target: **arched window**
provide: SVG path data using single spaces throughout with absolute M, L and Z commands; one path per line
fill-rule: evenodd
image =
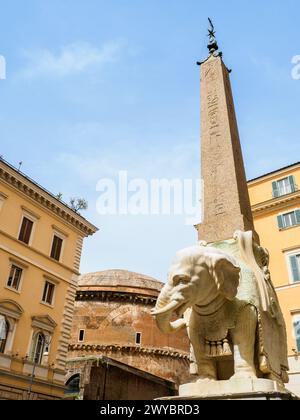
M 72 376 L 67 383 L 66 386 L 67 387 L 65 392 L 69 395 L 72 394 L 79 394 L 80 392 L 80 376 L 81 375 L 77 374 L 73 376 Z
M 36 363 L 37 364 L 41 364 L 42 362 L 43 357 L 45 349 L 46 341 L 45 336 L 41 331 L 34 336 L 33 341 L 31 357 L 32 362 Z
M 0 353 L 5 353 L 6 343 L 7 345 L 7 340 L 9 332 L 9 327 L 10 327 L 9 323 L 6 318 L 2 315 L 0 315 Z

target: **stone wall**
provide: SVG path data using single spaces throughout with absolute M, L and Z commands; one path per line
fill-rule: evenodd
M 90 356 L 95 357 L 103 355 L 177 383 L 189 377 L 189 343 L 186 331 L 170 336 L 166 336 L 159 331 L 151 314 L 152 305 L 148 305 L 141 303 L 133 303 L 110 300 L 98 302 L 94 300 L 90 301 L 76 301 L 75 311 L 68 357 L 69 360 L 77 358 Z M 84 342 L 78 342 L 80 329 L 85 331 Z M 136 344 L 136 333 L 141 333 L 141 345 Z

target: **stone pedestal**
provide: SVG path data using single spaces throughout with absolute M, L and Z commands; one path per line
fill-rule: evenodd
M 223 381 L 203 381 L 182 385 L 179 389 L 179 397 L 164 398 L 161 400 L 175 400 L 179 401 L 190 400 L 198 401 L 205 400 L 298 400 L 298 398 L 289 391 L 282 385 L 272 380 L 260 379 L 233 379 L 235 380 Z

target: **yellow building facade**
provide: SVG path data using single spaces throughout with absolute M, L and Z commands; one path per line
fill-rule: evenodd
M 300 396 L 300 162 L 288 167 L 283 168 L 250 181 L 248 185 L 256 232 L 260 235 L 261 244 L 268 249 L 270 256 L 270 266 L 273 282 L 277 292 L 285 319 L 287 328 L 290 375 L 289 389 Z
M 95 233 L 97 228 L 37 184 L 0 159 L 0 399 L 60 399 L 64 396 L 65 367 L 73 315 L 73 310 L 79 272 L 82 247 L 84 238 Z

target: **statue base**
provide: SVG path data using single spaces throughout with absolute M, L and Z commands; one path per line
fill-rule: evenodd
M 201 381 L 180 386 L 179 391 L 179 396 L 177 397 L 162 398 L 161 400 L 299 400 L 299 398 L 294 395 L 281 384 L 275 381 L 263 379 L 232 379 L 234 380 L 222 381 Z

